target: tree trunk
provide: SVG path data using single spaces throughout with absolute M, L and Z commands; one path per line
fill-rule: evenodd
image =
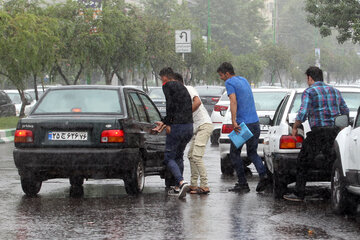
M 117 77 L 120 81 L 120 83 L 123 87 L 125 84 L 124 79 L 120 76 L 119 72 L 118 71 L 116 72 L 115 73 Z
M 24 92 L 24 90 L 22 90 L 18 88 L 19 89 L 17 89 L 20 95 L 21 100 L 22 102 L 20 111 L 19 116 L 21 118 L 23 118 L 25 115 L 24 111 L 25 109 L 26 104 L 26 100 Z
M 60 75 L 63 79 L 65 81 L 66 85 L 70 85 L 70 82 L 69 81 L 62 71 L 61 67 L 57 64 L 57 69 Z
M 281 87 L 283 87 L 282 78 L 281 80 L 280 72 L 277 70 L 278 75 L 280 82 Z
M 80 68 L 76 76 L 73 84 L 76 85 L 77 85 L 78 80 L 83 70 L 83 66 L 84 65 L 80 64 Z

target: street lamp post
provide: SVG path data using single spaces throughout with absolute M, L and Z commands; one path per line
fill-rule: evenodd
M 211 51 L 211 43 L 210 45 L 211 37 L 211 25 L 210 10 L 210 0 L 208 0 L 208 21 L 207 28 L 208 26 L 207 33 L 207 47 L 209 54 Z

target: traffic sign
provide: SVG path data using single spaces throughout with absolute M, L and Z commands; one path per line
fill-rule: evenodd
M 176 53 L 190 53 L 191 51 L 191 30 L 176 30 L 175 33 L 175 47 Z

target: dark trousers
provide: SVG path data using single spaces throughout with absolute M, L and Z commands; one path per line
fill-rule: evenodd
M 255 166 L 260 177 L 264 176 L 266 173 L 266 169 L 263 163 L 261 158 L 258 156 L 257 152 L 258 144 L 260 133 L 260 127 L 258 122 L 256 123 L 246 124 L 250 131 L 253 133 L 253 137 L 250 138 L 246 143 L 247 153 L 247 157 L 251 159 L 251 160 Z M 231 142 L 230 151 L 230 158 L 233 164 L 238 177 L 238 180 L 239 184 L 246 184 L 247 182 L 246 177 L 245 179 L 244 164 L 241 155 L 242 146 L 237 149 L 235 145 Z
M 336 127 L 318 127 L 312 129 L 312 131 L 308 132 L 306 138 L 303 143 L 302 147 L 297 159 L 297 165 L 296 188 L 295 187 L 296 193 L 299 197 L 305 197 L 305 188 L 308 177 L 308 173 L 310 169 L 327 169 L 330 171 L 335 158 L 334 154 L 332 150 L 335 139 L 340 129 Z M 319 155 L 319 154 L 323 154 L 323 158 L 317 158 L 320 159 L 324 159 L 323 162 L 318 162 L 314 161 L 315 157 Z
M 188 142 L 190 141 L 193 135 L 193 124 L 192 123 L 188 124 L 175 124 L 171 125 L 171 132 L 167 135 L 166 139 L 165 156 L 164 163 L 167 167 L 174 177 L 177 185 L 183 180 L 183 174 L 184 168 L 183 159 L 184 151 Z

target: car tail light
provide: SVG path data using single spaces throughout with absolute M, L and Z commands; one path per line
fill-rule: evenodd
M 214 102 L 217 102 L 221 99 L 218 97 L 213 97 L 211 100 Z
M 223 124 L 222 127 L 222 133 L 223 133 L 227 134 L 232 132 L 233 129 L 233 125 L 231 124 Z
M 303 138 L 300 136 L 296 136 L 296 141 L 292 136 L 288 135 L 283 135 L 280 139 L 280 149 L 301 149 L 303 141 Z
M 226 111 L 228 108 L 228 106 L 216 105 L 214 107 L 214 111 L 218 111 L 218 112 L 222 111 Z
M 116 143 L 124 142 L 124 134 L 123 130 L 104 130 L 101 135 L 101 143 L 111 143 L 118 142 Z
M 17 143 L 33 143 L 33 132 L 30 130 L 16 130 L 15 133 L 14 138 L 14 142 Z

